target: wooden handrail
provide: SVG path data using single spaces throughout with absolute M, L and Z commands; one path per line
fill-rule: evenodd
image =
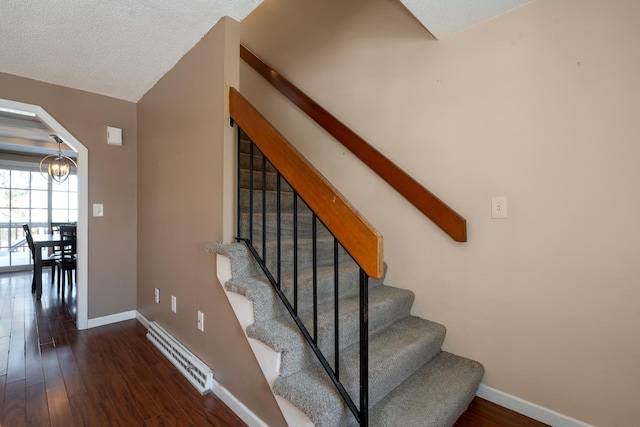
M 383 240 L 381 235 L 338 191 L 234 88 L 230 88 L 229 98 L 231 118 L 241 127 L 260 150 L 302 198 L 366 273 L 373 278 L 381 278 L 383 274 Z
M 457 242 L 467 242 L 466 220 L 433 194 L 341 122 L 243 45 L 241 45 L 240 56 L 248 64 L 292 102 L 307 114 L 396 190 L 452 238 Z

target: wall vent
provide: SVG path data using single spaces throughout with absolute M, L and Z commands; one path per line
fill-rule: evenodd
M 178 369 L 192 384 L 202 395 L 212 391 L 213 387 L 213 374 L 210 368 L 189 351 L 189 350 L 176 340 L 155 322 L 150 322 L 148 332 L 146 336 Z

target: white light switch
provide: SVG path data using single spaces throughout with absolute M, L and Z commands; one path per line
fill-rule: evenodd
M 176 297 L 172 295 L 171 298 L 171 311 L 175 313 L 177 313 L 177 301 Z
M 491 211 L 493 219 L 498 219 L 507 218 L 507 204 L 506 197 L 493 197 L 492 200 L 492 211 Z
M 93 204 L 93 216 L 96 217 L 102 217 L 103 215 L 103 204 Z

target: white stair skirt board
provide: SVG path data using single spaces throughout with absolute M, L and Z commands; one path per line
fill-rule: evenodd
M 314 425 L 310 420 L 306 414 L 305 414 L 287 400 L 280 396 L 276 395 L 276 400 L 284 416 L 288 426 L 295 427 L 313 427 Z
M 258 417 L 229 391 L 220 384 L 214 380 L 214 384 L 213 393 L 219 398 L 239 417 L 250 427 L 270 427 Z
M 253 303 L 248 299 L 242 295 L 231 292 L 225 291 L 225 293 L 230 302 L 235 314 L 239 321 L 241 326 L 244 330 L 250 325 L 254 323 L 254 316 Z
M 477 392 L 477 396 L 541 422 L 556 427 L 594 427 L 594 426 L 572 418 L 560 413 L 556 412 L 520 398 L 493 388 L 481 383 Z
M 93 318 L 88 320 L 87 328 L 92 328 L 106 325 L 136 318 L 136 310 L 130 310 L 132 311 L 123 312 L 97 318 Z
M 271 387 L 279 375 L 281 360 L 280 353 L 275 351 L 270 347 L 258 340 L 252 338 L 248 338 L 249 343 L 263 372 L 264 375 L 270 387 Z
M 213 374 L 210 368 L 206 365 L 192 353 L 183 345 L 175 339 L 160 326 L 155 322 L 150 322 L 147 337 L 191 383 L 201 394 L 205 394 L 213 390 Z
M 216 255 L 217 275 L 218 279 L 238 319 L 267 381 L 271 388 L 279 374 L 281 361 L 281 355 L 270 347 L 259 341 L 248 337 L 246 334 L 246 327 L 254 323 L 253 303 L 244 296 L 234 293 L 226 291 L 224 285 L 231 277 L 231 263 L 229 258 L 219 254 Z M 287 400 L 275 394 L 273 394 L 288 425 L 304 427 L 314 425 L 307 416 Z

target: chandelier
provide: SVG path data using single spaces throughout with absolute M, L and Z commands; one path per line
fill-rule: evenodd
M 71 167 L 72 165 L 77 168 L 76 162 L 72 159 L 66 156 L 62 155 L 61 146 L 63 142 L 57 135 L 50 135 L 58 144 L 58 153 L 53 155 L 49 155 L 43 158 L 40 162 L 39 169 L 44 178 L 51 182 L 61 184 L 65 182 L 71 173 Z

